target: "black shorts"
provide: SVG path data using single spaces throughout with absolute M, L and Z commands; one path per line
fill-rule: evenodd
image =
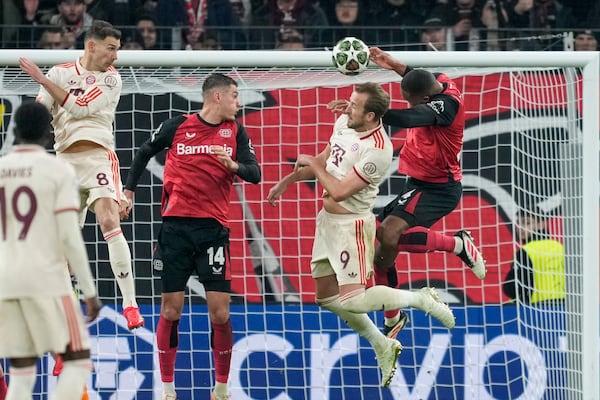
M 193 273 L 197 274 L 206 291 L 231 292 L 231 268 L 229 238 L 229 230 L 214 219 L 208 219 L 173 217 L 166 217 L 163 221 L 159 234 L 158 242 L 153 259 L 153 266 L 155 271 L 160 272 L 163 292 L 173 292 L 184 291 L 188 280 Z
M 404 192 L 402 193 L 391 202 L 385 206 L 378 216 L 378 220 L 381 221 L 388 215 L 393 215 L 404 219 L 411 227 L 416 226 L 422 226 L 428 228 L 455 209 L 460 201 L 462 194 L 462 184 L 459 182 L 437 183 L 429 183 L 417 180 L 413 178 L 408 178 Z

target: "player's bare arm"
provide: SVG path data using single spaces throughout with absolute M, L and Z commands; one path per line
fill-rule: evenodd
M 386 69 L 392 70 L 399 74 L 400 76 L 404 76 L 407 71 L 407 65 L 402 63 L 394 58 L 388 53 L 384 51 L 377 47 L 369 47 L 370 55 L 370 60 L 379 66 Z
M 309 168 L 305 168 L 297 169 L 295 168 L 293 172 L 287 175 L 283 178 L 274 186 L 270 189 L 267 196 L 267 200 L 271 206 L 276 207 L 276 202 L 286 190 L 289 185 L 296 182 L 303 180 L 311 179 L 315 177 L 311 170 Z
M 337 99 L 329 102 L 326 107 L 334 113 L 338 114 L 344 112 L 348 106 L 350 104 L 348 100 L 342 99 Z
M 68 94 L 64 89 L 57 85 L 48 78 L 35 63 L 31 62 L 28 58 L 21 57 L 19 60 L 20 66 L 22 71 L 26 73 L 35 81 L 42 85 L 54 99 L 58 104 L 63 104 Z
M 88 323 L 94 321 L 98 316 L 102 307 L 102 302 L 95 296 L 85 299 L 86 307 L 86 320 Z
M 124 208 L 125 218 L 128 218 L 133 207 L 134 197 L 134 191 L 127 189 L 126 188 L 123 192 L 125 199 L 126 197 L 127 203 Z
M 278 199 L 286 190 L 290 184 L 300 181 L 315 178 L 313 171 L 309 168 L 297 168 L 297 162 L 293 170 L 294 171 L 283 178 L 274 186 L 270 190 L 267 197 L 267 200 L 271 206 L 275 206 Z M 325 149 L 318 155 L 315 157 L 324 165 L 330 153 L 330 147 L 328 144 Z
M 129 211 L 131 208 L 129 199 L 123 194 L 121 198 L 121 200 L 118 204 L 119 208 L 119 216 L 121 220 L 127 219 L 129 216 Z

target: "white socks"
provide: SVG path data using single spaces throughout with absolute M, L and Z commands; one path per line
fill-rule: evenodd
M 336 314 L 352 329 L 367 340 L 376 351 L 382 350 L 386 342 L 385 337 L 379 330 L 367 314 L 361 313 L 354 313 L 349 311 L 343 307 L 339 300 L 339 296 L 335 295 L 324 299 L 317 299 L 317 303 L 322 307 Z
M 464 243 L 462 239 L 462 238 L 456 236 L 454 237 L 455 241 L 455 247 L 453 251 L 453 254 L 457 255 L 461 253 L 464 247 Z
M 6 400 L 31 400 L 36 378 L 36 365 L 34 365 L 29 367 L 21 368 L 10 367 L 9 375 L 10 377 L 10 385 L 8 389 Z
M 51 395 L 50 400 L 81 400 L 83 393 L 84 387 L 91 374 L 92 366 L 91 360 L 87 359 L 82 359 L 80 360 L 64 361 L 64 367 L 59 377 L 53 394 Z
M 113 273 L 115 277 L 123 299 L 123 308 L 131 306 L 137 307 L 137 303 L 135 297 L 135 287 L 132 268 L 131 252 L 120 227 L 104 234 L 104 237 L 108 245 L 109 259 Z
M 174 394 L 175 394 L 174 382 L 162 382 L 163 392 L 163 393 Z
M 350 293 L 341 301 L 341 305 L 348 311 L 354 313 L 366 313 L 381 310 L 393 310 L 411 307 L 415 307 L 420 308 L 420 296 L 418 292 L 413 292 L 408 290 L 396 289 L 381 285 L 376 285 L 366 290 L 360 289 Z
M 224 396 L 228 395 L 228 384 L 226 383 L 216 382 L 215 385 L 213 392 L 216 396 Z

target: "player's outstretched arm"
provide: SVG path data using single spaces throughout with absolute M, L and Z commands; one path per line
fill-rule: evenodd
M 274 186 L 270 189 L 267 198 L 267 200 L 272 207 L 276 206 L 276 202 L 286 190 L 289 185 L 296 182 L 315 178 L 314 171 L 309 167 L 305 167 L 301 166 L 296 163 L 294 170 L 283 178 Z M 328 144 L 325 149 L 318 155 L 314 158 L 320 163 L 324 165 L 330 153 L 330 147 Z M 302 154 L 298 157 L 301 158 Z
M 404 76 L 408 71 L 408 66 L 395 59 L 388 53 L 384 51 L 377 47 L 369 47 L 370 56 L 370 60 L 382 68 L 392 70 L 399 74 L 400 76 Z
M 275 207 L 277 201 L 283 194 L 287 189 L 290 184 L 303 180 L 315 178 L 312 172 L 309 168 L 297 169 L 295 168 L 291 173 L 287 175 L 283 178 L 274 186 L 270 189 L 267 196 L 267 200 L 271 206 Z
M 344 99 L 338 99 L 330 101 L 327 105 L 327 109 L 331 110 L 334 113 L 341 113 L 345 111 L 349 104 L 349 101 Z
M 31 77 L 35 81 L 44 87 L 49 94 L 54 98 L 55 102 L 59 104 L 63 104 L 68 95 L 66 91 L 59 86 L 53 82 L 42 72 L 38 66 L 27 58 L 21 57 L 19 60 L 21 70 Z

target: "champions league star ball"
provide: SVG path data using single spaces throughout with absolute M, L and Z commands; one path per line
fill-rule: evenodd
M 360 39 L 353 37 L 345 37 L 336 43 L 333 49 L 332 56 L 333 63 L 339 72 L 346 75 L 356 75 L 366 70 L 369 62 L 369 50 L 367 45 Z

